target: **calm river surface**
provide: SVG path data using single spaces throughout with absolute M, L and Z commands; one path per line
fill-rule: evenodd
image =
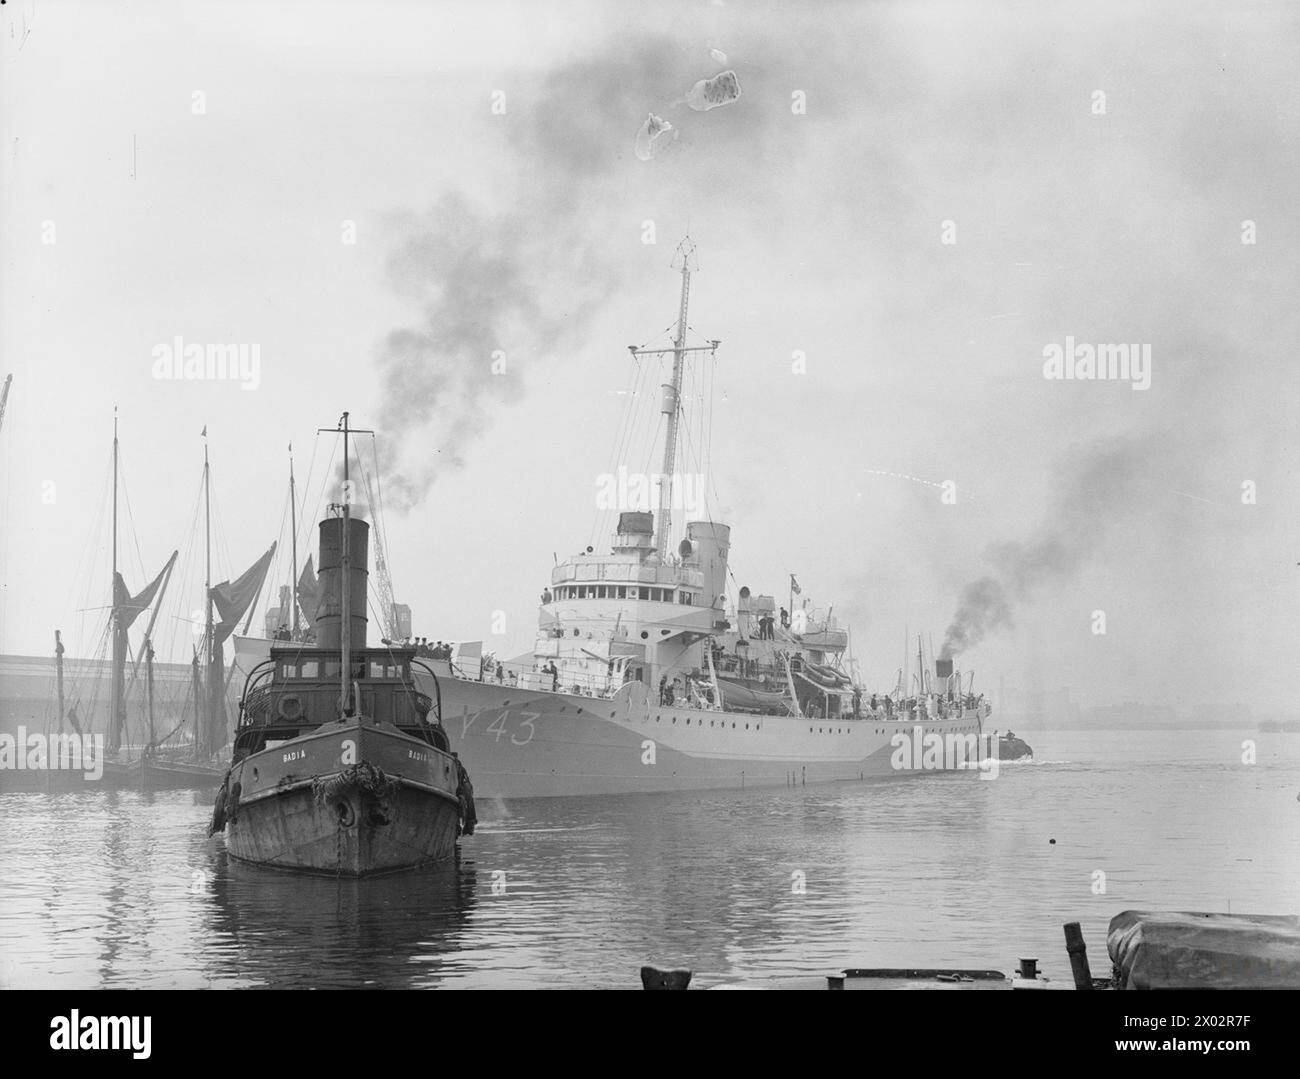
M 304 878 L 242 866 L 227 859 L 221 838 L 206 838 L 212 792 L 20 794 L 0 795 L 0 984 L 6 987 L 638 987 L 640 964 L 691 968 L 699 985 L 824 973 L 844 966 L 963 965 L 1012 970 L 1019 955 L 1036 955 L 1048 975 L 1069 979 L 1061 923 L 1081 920 L 1096 974 L 1105 972 L 1105 928 L 1111 916 L 1127 908 L 1300 913 L 1300 735 L 1238 731 L 1025 733 L 1039 760 L 1005 765 L 995 782 L 958 772 L 820 787 L 479 804 L 479 832 L 463 840 L 457 864 L 362 882 Z M 1245 739 L 1256 741 L 1256 764 L 1241 763 Z

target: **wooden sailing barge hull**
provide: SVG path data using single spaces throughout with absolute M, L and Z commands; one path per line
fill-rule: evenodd
M 158 791 L 165 790 L 193 790 L 212 789 L 219 786 L 226 771 L 224 767 L 193 762 L 169 760 L 165 758 L 136 758 L 126 760 L 114 759 L 106 760 L 101 784 L 105 789 Z
M 226 847 L 232 858 L 276 868 L 350 876 L 391 872 L 440 860 L 453 854 L 459 831 L 458 775 L 455 760 L 427 743 L 405 735 L 392 726 L 354 718 L 329 723 L 305 735 L 249 755 L 233 767 L 223 792 L 226 810 Z

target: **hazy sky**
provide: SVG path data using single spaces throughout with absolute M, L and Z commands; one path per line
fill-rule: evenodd
M 109 592 L 104 507 L 115 404 L 132 518 L 120 561 L 136 589 L 179 547 L 183 564 L 158 635 L 165 658 L 185 658 L 192 636 L 182 618 L 201 605 L 192 529 L 207 425 L 218 523 L 215 580 L 243 571 L 282 531 L 290 440 L 314 517 L 338 414 L 379 430 L 392 580 L 424 636 L 485 640 L 508 656 L 528 649 L 552 562 L 596 542 L 596 474 L 608 469 L 631 366 L 625 346 L 650 340 L 675 320 L 678 280 L 668 263 L 687 226 L 700 251 L 690 323 L 723 343 L 716 362 L 710 482 L 732 531 L 735 581 L 783 596 L 788 572 L 851 623 L 855 653 L 874 686 L 892 681 L 906 626 L 940 641 L 967 584 L 991 574 L 1005 589 L 1013 618 L 962 657 L 983 685 L 1067 686 L 1086 703 L 1165 697 L 1185 707 L 1230 698 L 1287 710 L 1300 621 L 1300 497 L 1292 430 L 1297 401 L 1299 11 L 1282 4 L 1089 4 L 69 3 L 17 0 L 2 7 L 3 372 L 15 375 L 0 442 L 0 651 L 47 654 L 55 627 L 84 655 Z M 258 386 L 154 378 L 154 347 L 182 339 L 259 346 Z M 1151 386 L 1044 378 L 1044 349 L 1074 341 L 1149 345 Z M 704 113 L 683 102 L 693 83 L 725 68 L 737 72 L 742 98 Z M 649 162 L 634 154 L 636 130 L 653 110 L 678 136 Z M 507 614 L 505 639 L 490 636 L 496 610 Z

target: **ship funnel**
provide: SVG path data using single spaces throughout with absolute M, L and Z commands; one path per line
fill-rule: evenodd
M 687 523 L 687 537 L 692 545 L 692 553 L 685 558 L 686 565 L 700 568 L 704 577 L 703 590 L 707 605 L 719 611 L 724 607 L 730 539 L 730 531 L 728 525 L 705 521 L 693 521 Z
M 332 517 L 319 522 L 319 580 L 321 600 L 316 619 L 317 644 L 320 648 L 341 649 L 341 634 L 343 570 L 342 562 L 345 519 L 341 517 Z M 368 572 L 368 522 L 351 517 L 348 522 L 348 551 L 350 566 L 349 596 L 350 614 L 350 645 L 353 650 L 366 647 Z
M 935 659 L 935 683 L 934 690 L 941 695 L 946 694 L 952 687 L 952 679 L 954 668 L 954 661 L 950 658 Z

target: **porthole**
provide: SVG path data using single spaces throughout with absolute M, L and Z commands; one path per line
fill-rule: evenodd
M 640 634 L 641 639 L 647 639 L 649 635 L 648 632 L 643 630 Z

